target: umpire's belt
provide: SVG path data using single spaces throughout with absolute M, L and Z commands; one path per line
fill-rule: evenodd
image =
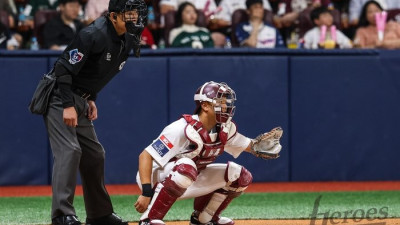
M 73 92 L 82 98 L 82 99 L 87 100 L 91 95 L 90 93 L 82 91 L 82 90 L 78 88 L 74 88 L 73 91 Z

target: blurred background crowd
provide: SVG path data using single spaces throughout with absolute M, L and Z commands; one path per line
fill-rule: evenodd
M 400 48 L 400 0 L 257 0 L 146 0 L 148 7 L 147 25 L 142 35 L 142 47 L 155 49 L 184 47 L 191 48 L 232 48 L 232 47 L 309 49 L 358 48 L 372 48 L 395 49 Z M 35 50 L 42 49 L 63 50 L 79 31 L 100 16 L 106 15 L 109 0 L 0 0 L 0 49 L 28 49 Z

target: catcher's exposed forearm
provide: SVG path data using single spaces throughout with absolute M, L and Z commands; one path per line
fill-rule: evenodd
M 145 150 L 139 155 L 139 170 L 140 180 L 142 184 L 151 184 L 152 163 L 153 162 L 152 159 L 151 155 Z

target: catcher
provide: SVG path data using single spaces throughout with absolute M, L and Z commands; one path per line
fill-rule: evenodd
M 194 203 L 194 210 L 189 221 L 191 225 L 205 224 L 212 225 L 231 225 L 235 222 L 228 218 L 220 216 L 224 209 L 229 205 L 232 200 L 240 195 L 252 181 L 252 175 L 246 168 L 233 162 L 229 162 L 225 164 L 213 163 L 219 155 L 225 151 L 236 158 L 244 151 L 265 159 L 277 159 L 282 147 L 279 142 L 283 132 L 280 127 L 274 128 L 270 132 L 262 134 L 255 139 L 250 139 L 237 132 L 236 124 L 231 120 L 234 114 L 235 108 L 234 103 L 236 99 L 235 93 L 227 84 L 210 81 L 199 87 L 194 96 L 196 106 L 195 115 L 184 115 L 178 120 L 167 126 L 161 133 L 139 156 L 139 171 L 137 177 L 137 181 L 142 192 L 134 206 L 138 212 L 143 213 L 138 225 L 160 225 L 165 224 L 162 220 L 177 199 L 195 198 Z

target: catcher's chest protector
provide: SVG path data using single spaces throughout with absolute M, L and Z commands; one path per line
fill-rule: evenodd
M 198 133 L 201 138 L 202 144 L 202 149 L 198 149 L 201 147 L 198 142 L 195 142 L 191 137 L 187 136 L 189 140 L 194 147 L 193 152 L 198 151 L 198 153 L 193 155 L 193 154 L 189 156 L 196 164 L 198 171 L 202 170 L 209 164 L 210 164 L 216 160 L 216 158 L 224 152 L 224 146 L 227 140 L 228 134 L 217 127 L 218 136 L 214 142 L 212 140 L 209 134 L 200 121 L 193 119 L 191 115 L 183 115 L 182 117 L 186 120 L 188 124 L 187 126 L 191 126 Z

